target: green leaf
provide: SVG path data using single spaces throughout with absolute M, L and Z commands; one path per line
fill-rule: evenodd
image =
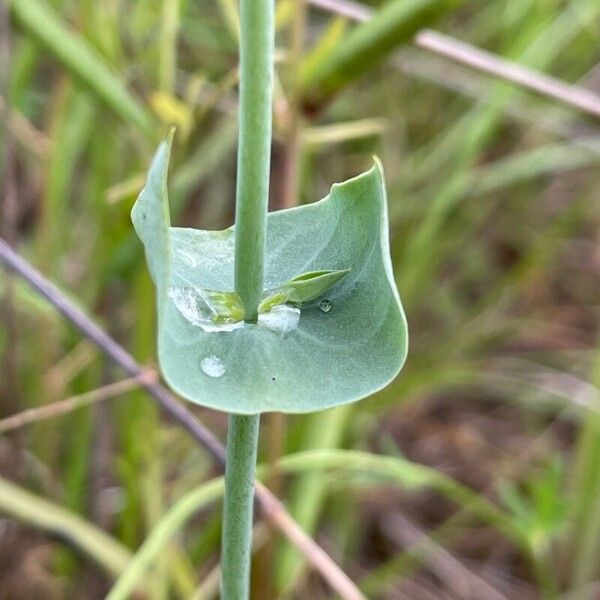
M 260 315 L 257 323 L 232 322 L 216 323 L 205 294 L 233 291 L 234 269 L 234 227 L 219 232 L 170 227 L 166 182 L 171 141 L 161 144 L 150 169 L 147 183 L 132 211 L 133 224 L 145 247 L 149 269 L 157 288 L 159 364 L 166 381 L 178 393 L 195 403 L 233 413 L 250 414 L 268 411 L 298 413 L 319 410 L 357 400 L 379 390 L 395 377 L 405 360 L 407 348 L 407 325 L 393 277 L 389 253 L 386 195 L 381 165 L 377 162 L 369 171 L 344 183 L 334 185 L 329 195 L 320 202 L 268 214 L 265 290 L 289 289 Z M 302 304 L 300 308 L 281 303 L 296 297 Z M 291 286 L 293 295 L 285 298 Z
M 290 281 L 283 287 L 289 287 L 291 291 L 289 299 L 291 302 L 306 303 L 316 299 L 323 295 L 327 290 L 349 273 L 351 269 L 313 271 L 297 276 Z
M 266 312 L 276 306 L 283 303 L 290 302 L 296 304 L 304 304 L 315 300 L 324 295 L 327 290 L 349 273 L 351 269 L 345 269 L 341 270 L 323 270 L 307 272 L 294 278 L 281 286 L 279 289 L 270 291 L 268 296 L 262 301 L 258 308 L 258 312 Z

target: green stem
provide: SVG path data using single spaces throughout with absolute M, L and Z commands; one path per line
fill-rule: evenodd
M 249 596 L 249 580 L 254 486 L 259 425 L 259 415 L 231 415 L 229 419 L 227 442 L 227 460 L 225 478 L 225 491 L 221 563 L 222 567 L 222 600 L 246 600 Z
M 246 321 L 255 323 L 264 285 L 264 262 L 269 183 L 272 113 L 273 64 L 274 42 L 274 0 L 240 0 L 240 103 L 235 236 L 235 289 L 243 301 Z M 259 415 L 230 415 L 228 432 L 222 546 L 222 600 L 246 600 L 249 596 L 249 581 L 253 502 L 259 423 Z
M 274 37 L 274 15 L 273 0 L 240 0 L 241 36 L 240 41 L 240 102 L 235 239 L 235 289 L 243 301 L 247 321 L 254 322 L 257 317 L 257 309 L 263 290 L 266 221 L 268 202 L 272 118 L 273 57 Z

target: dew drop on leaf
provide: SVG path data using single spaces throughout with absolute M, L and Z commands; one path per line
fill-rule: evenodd
M 217 378 L 221 377 L 225 372 L 225 367 L 221 359 L 213 354 L 202 359 L 201 363 L 201 367 L 203 372 L 210 377 Z
M 324 299 L 319 302 L 319 308 L 322 312 L 326 313 L 330 312 L 333 307 L 331 301 L 327 299 Z

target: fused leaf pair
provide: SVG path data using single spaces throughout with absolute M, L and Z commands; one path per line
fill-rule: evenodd
M 166 182 L 171 142 L 167 141 L 160 145 L 150 169 L 146 185 L 132 211 L 133 224 L 145 247 L 148 265 L 157 289 L 159 363 L 165 379 L 175 391 L 195 403 L 233 413 L 251 414 L 269 411 L 298 413 L 319 410 L 360 399 L 385 386 L 399 371 L 405 359 L 407 347 L 407 326 L 393 277 L 389 253 L 386 198 L 381 166 L 377 162 L 369 171 L 342 184 L 335 184 L 327 197 L 316 203 L 268 214 L 265 268 L 265 289 L 257 323 L 243 322 L 243 307 L 233 289 L 235 227 L 220 232 L 170 227 Z

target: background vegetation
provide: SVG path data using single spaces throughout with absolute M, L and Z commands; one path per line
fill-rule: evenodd
M 600 92 L 600 4 L 595 0 L 498 0 L 476 1 L 390 0 L 368 25 L 331 13 L 348 6 L 329 1 L 330 11 L 289 0 L 278 0 L 277 67 L 271 208 L 322 198 L 331 185 L 369 168 L 373 152 L 383 160 L 389 187 L 393 261 L 410 326 L 411 350 L 404 371 L 386 390 L 357 404 L 306 417 L 265 416 L 259 460 L 266 480 L 301 524 L 332 555 L 369 598 L 600 598 L 600 375 L 599 314 L 600 132 L 597 117 L 468 68 L 411 43 L 412 35 L 424 25 L 560 79 Z M 230 226 L 234 214 L 238 10 L 235 1 L 147 0 L 16 0 L 0 3 L 1 235 L 84 308 L 145 365 L 154 366 L 154 290 L 128 216 L 156 143 L 172 123 L 179 127 L 170 181 L 174 222 L 213 229 Z M 0 421 L 0 599 L 103 598 L 139 546 L 179 498 L 219 473 L 207 454 L 159 412 L 153 402 L 22 282 L 1 272 L 0 420 L 35 407 L 50 406 L 51 419 L 35 415 L 32 423 Z M 219 502 L 194 510 L 180 527 L 161 521 L 168 534 L 139 585 L 139 598 L 214 598 L 220 534 Z M 253 584 L 253 598 L 331 598 L 331 591 L 278 534 L 259 522 Z M 223 439 L 225 416 L 198 408 L 196 415 Z M 73 397 L 76 408 L 60 414 L 56 402 Z

